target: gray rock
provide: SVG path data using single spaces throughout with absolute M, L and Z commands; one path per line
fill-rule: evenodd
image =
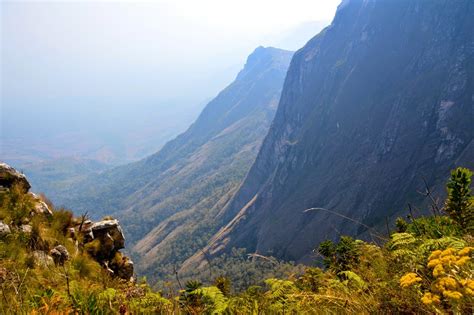
M 114 242 L 114 248 L 117 250 L 121 249 L 125 247 L 125 240 L 122 229 L 120 225 L 117 225 L 117 227 L 109 232 L 110 236 L 113 238 Z
M 125 240 L 122 229 L 119 224 L 118 220 L 112 219 L 114 220 L 105 220 L 97 222 L 92 224 L 91 228 L 94 238 L 106 238 L 111 237 L 113 240 L 113 245 L 115 250 L 118 250 L 124 248 Z
M 64 264 L 68 259 L 69 261 L 69 253 L 66 248 L 62 245 L 58 245 L 50 251 L 50 255 L 51 255 L 56 265 L 64 265 Z
M 21 233 L 22 232 L 28 234 L 32 233 L 32 226 L 28 224 L 24 224 L 20 226 Z
M 9 225 L 6 224 L 1 221 L 0 222 L 0 237 L 10 234 L 11 232 Z
M 46 267 L 53 266 L 54 264 L 54 262 L 53 257 L 52 257 L 44 252 L 38 250 L 33 252 L 33 256 L 37 265 L 41 267 Z
M 69 237 L 73 239 L 76 239 L 76 232 L 75 228 L 68 228 L 67 231 Z
M 33 197 L 36 202 L 33 208 L 33 213 L 47 215 L 49 216 L 53 214 L 46 203 L 37 195 L 31 192 L 29 194 Z
M 119 278 L 131 281 L 133 279 L 134 269 L 134 265 L 133 261 L 129 258 L 123 255 L 122 260 L 122 261 L 119 266 L 115 271 L 115 273 Z
M 110 219 L 112 220 L 104 220 L 96 222 L 92 224 L 91 228 L 93 232 L 107 230 L 107 231 L 111 229 L 115 228 L 119 225 L 118 220 L 114 219 Z
M 107 257 L 111 255 L 111 253 L 115 252 L 116 250 L 114 252 L 115 247 L 114 244 L 114 240 L 110 235 L 109 233 L 104 234 L 106 235 L 101 236 L 100 240 L 101 242 L 101 250 L 99 254 L 99 256 L 103 257 Z
M 21 186 L 25 193 L 31 188 L 31 186 L 26 178 L 24 174 L 22 174 L 12 167 L 5 163 L 0 163 L 0 187 L 6 188 L 10 189 L 13 185 L 18 184 Z

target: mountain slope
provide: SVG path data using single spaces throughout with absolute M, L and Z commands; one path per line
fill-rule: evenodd
M 454 165 L 465 165 L 472 168 L 474 160 L 473 126 L 474 88 L 474 3 L 470 1 L 370 1 L 348 0 L 341 3 L 332 24 L 315 37 L 294 55 L 285 82 L 277 113 L 256 160 L 240 189 L 221 213 L 222 220 L 228 223 L 212 239 L 203 252 L 215 255 L 237 247 L 290 260 L 303 261 L 312 259 L 312 251 L 322 240 L 336 238 L 341 234 L 357 235 L 367 231 L 364 227 L 323 210 L 302 212 L 309 207 L 322 207 L 373 226 L 404 212 L 407 199 L 421 206 L 423 199 L 416 191 L 423 188 L 423 177 L 436 192 Z M 201 252 L 186 262 L 185 269 L 204 260 Z
M 187 131 L 168 143 L 157 153 L 139 162 L 114 169 L 81 183 L 80 187 L 74 187 L 77 193 L 60 201 L 68 206 L 84 211 L 89 209 L 91 214 L 111 213 L 123 222 L 123 226 L 132 243 L 137 243 L 133 250 L 145 257 L 139 261 L 138 267 L 144 269 L 161 262 L 174 263 L 192 255 L 195 251 L 204 246 L 209 238 L 221 226 L 213 218 L 221 207 L 236 190 L 256 157 L 258 150 L 274 116 L 288 65 L 293 52 L 270 48 L 259 47 L 249 56 L 246 64 L 233 83 L 208 104 L 197 120 Z

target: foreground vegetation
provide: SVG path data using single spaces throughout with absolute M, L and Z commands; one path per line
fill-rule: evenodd
M 166 289 L 155 291 L 143 280 L 136 282 L 114 278 L 88 254 L 88 249 L 78 246 L 76 241 L 68 235 L 68 226 L 76 219 L 66 210 L 56 209 L 51 216 L 29 215 L 34 199 L 17 188 L 0 193 L 0 221 L 17 228 L 27 223 L 33 227 L 31 231 L 13 228 L 11 233 L 0 236 L 0 314 L 30 313 L 35 314 L 72 313 L 89 314 L 241 314 L 394 313 L 470 314 L 474 312 L 474 275 L 472 258 L 474 253 L 474 202 L 471 193 L 471 171 L 459 168 L 453 171 L 447 186 L 447 200 L 441 209 L 434 207 L 433 216 L 396 220 L 396 231 L 389 236 L 381 246 L 344 236 L 336 243 L 329 241 L 323 242 L 316 251 L 324 258 L 324 269 L 314 267 L 294 268 L 265 257 L 263 267 L 283 271 L 260 283 L 255 278 L 269 276 L 266 272 L 250 271 L 249 279 L 232 284 L 229 279 L 231 266 L 243 274 L 259 265 L 242 259 L 243 252 L 235 251 L 232 264 L 226 263 L 226 259 L 214 261 L 215 269 L 213 282 L 205 286 L 200 281 L 186 280 L 181 290 Z M 61 264 L 42 261 L 35 252 L 52 248 L 59 244 L 65 246 L 70 254 L 69 260 Z

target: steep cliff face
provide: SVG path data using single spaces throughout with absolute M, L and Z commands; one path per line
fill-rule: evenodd
M 235 192 L 253 163 L 275 113 L 292 52 L 271 48 L 258 47 L 248 58 L 246 65 L 233 82 L 207 105 L 195 123 L 184 133 L 169 143 L 157 153 L 139 162 L 105 172 L 101 176 L 92 178 L 71 189 L 76 195 L 65 196 L 63 203 L 76 209 L 89 209 L 91 214 L 98 215 L 103 212 L 112 214 L 121 220 L 125 231 L 135 245 L 134 249 L 141 257 L 138 265 L 143 271 L 162 263 L 174 263 L 188 257 L 205 245 L 209 238 L 219 227 L 219 221 L 214 220 L 215 215 Z
M 359 235 L 365 231 L 364 227 L 325 211 L 302 212 L 309 207 L 323 207 L 372 226 L 405 212 L 407 199 L 422 206 L 421 196 L 416 191 L 423 188 L 423 177 L 435 191 L 447 177 L 450 169 L 456 165 L 473 167 L 474 157 L 473 131 L 474 83 L 474 3 L 470 1 L 421 1 L 348 0 L 340 5 L 332 24 L 315 37 L 294 55 L 287 76 L 276 116 L 255 162 L 240 189 L 220 214 L 227 224 L 213 238 L 204 251 L 213 255 L 238 247 L 291 260 L 303 261 L 311 258 L 312 250 L 324 239 L 337 238 L 339 234 Z M 198 254 L 186 262 L 188 267 L 203 258 Z

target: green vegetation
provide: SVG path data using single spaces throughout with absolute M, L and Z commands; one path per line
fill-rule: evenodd
M 217 287 L 225 285 L 227 287 L 223 292 L 239 293 L 243 292 L 248 288 L 255 285 L 265 286 L 265 279 L 272 278 L 285 278 L 294 275 L 299 275 L 304 273 L 304 265 L 295 265 L 295 263 L 280 261 L 273 257 L 268 257 L 257 255 L 247 254 L 246 249 L 239 249 L 233 248 L 230 254 L 224 254 L 214 258 L 208 262 L 207 266 L 202 270 L 189 271 L 180 275 L 183 281 L 198 279 L 204 283 L 211 284 L 215 284 Z M 168 278 L 169 282 L 174 279 Z
M 417 313 L 466 314 L 474 312 L 474 271 L 473 264 L 474 244 L 472 218 L 474 200 L 470 190 L 472 172 L 459 168 L 453 171 L 447 186 L 448 192 L 444 210 L 447 214 L 413 219 L 409 222 L 399 218 L 396 223 L 397 230 L 383 246 L 376 245 L 344 236 L 337 242 L 326 241 L 320 244 L 317 251 L 323 258 L 324 268 L 298 266 L 279 262 L 271 257 L 253 256 L 250 260 L 243 250 L 235 250 L 230 254 L 213 260 L 208 275 L 198 274 L 186 275 L 198 280 L 180 279 L 184 285 L 180 291 L 164 286 L 162 291 L 153 291 L 144 279 L 136 283 L 113 278 L 87 253 L 94 250 L 93 242 L 86 248 L 78 248 L 68 234 L 68 227 L 77 220 L 67 210 L 55 210 L 52 216 L 30 215 L 29 211 L 35 200 L 16 187 L 0 195 L 0 220 L 12 227 L 11 232 L 0 237 L 0 312 L 6 314 L 24 313 L 39 314 L 67 313 L 96 314 L 290 314 L 347 313 L 359 314 L 378 313 Z M 58 244 L 64 245 L 72 256 L 63 264 L 54 264 L 38 257 L 38 250 L 49 250 Z M 29 233 L 17 227 L 28 223 L 33 227 Z M 234 283 L 229 280 L 240 274 Z

